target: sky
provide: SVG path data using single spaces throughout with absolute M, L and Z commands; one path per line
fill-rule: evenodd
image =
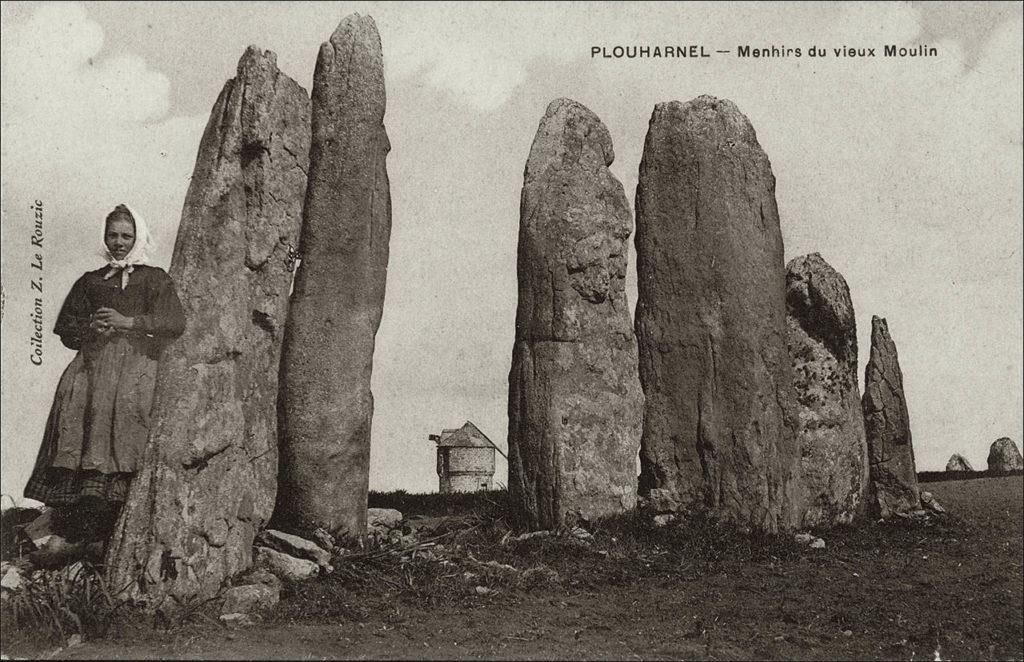
M 2 327 L 2 438 L 0 452 L 2 492 L 19 496 L 29 475 L 59 375 L 73 356 L 50 331 L 67 289 L 84 272 L 98 267 L 103 216 L 123 201 L 146 217 L 159 243 L 157 264 L 166 268 L 203 128 L 218 94 L 250 43 L 275 52 L 280 69 L 310 91 L 317 50 L 344 16 L 356 10 L 375 18 L 384 51 L 393 225 L 385 307 L 374 360 L 371 490 L 436 491 L 434 446 L 426 436 L 471 420 L 503 450 L 507 433 L 507 379 L 514 336 L 519 199 L 524 165 L 540 118 L 550 100 L 565 96 L 585 104 L 606 123 L 617 155 L 612 167 L 632 205 L 647 124 L 655 103 L 709 94 L 730 99 L 749 117 L 772 164 L 787 260 L 816 250 L 847 278 L 856 312 L 862 382 L 873 314 L 885 317 L 899 351 L 919 470 L 941 470 L 953 452 L 984 470 L 989 444 L 1000 436 L 1022 441 L 1024 314 L 1022 275 L 1022 5 L 1018 3 L 466 3 L 4 3 L 2 7 L 2 131 L 0 135 L 2 279 L 5 297 Z M 592 59 L 593 46 L 666 44 L 732 51 L 698 59 Z M 43 364 L 30 363 L 35 268 L 35 253 L 43 255 Z M 802 48 L 803 57 L 738 58 L 739 46 Z M 936 47 L 935 57 L 883 58 L 886 44 Z M 36 199 L 43 202 L 43 249 L 31 245 Z M 830 52 L 843 46 L 877 49 L 875 58 L 840 58 Z M 635 253 L 631 252 L 628 291 L 631 308 L 636 302 Z M 506 465 L 499 455 L 495 484 L 506 484 Z M 810 45 L 828 49 L 828 57 L 807 57 Z

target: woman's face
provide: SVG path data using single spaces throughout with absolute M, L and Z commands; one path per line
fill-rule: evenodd
M 135 232 L 133 223 L 127 219 L 121 218 L 115 218 L 106 224 L 105 239 L 105 243 L 112 257 L 119 260 L 127 256 L 131 250 L 135 242 Z

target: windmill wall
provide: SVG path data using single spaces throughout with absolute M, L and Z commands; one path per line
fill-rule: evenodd
M 495 452 L 493 448 L 458 447 L 438 448 L 439 493 L 470 492 L 492 489 L 495 469 Z

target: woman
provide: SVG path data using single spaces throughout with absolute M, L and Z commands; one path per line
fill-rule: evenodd
M 66 347 L 79 351 L 60 379 L 34 470 L 23 494 L 55 508 L 54 532 L 73 542 L 105 540 L 110 534 L 134 473 L 140 466 L 149 431 L 157 359 L 164 345 L 184 332 L 185 319 L 172 280 L 162 269 L 149 265 L 153 243 L 145 222 L 125 205 L 119 205 L 106 217 L 104 231 L 104 267 L 84 274 L 73 286 L 61 309 L 54 330 Z

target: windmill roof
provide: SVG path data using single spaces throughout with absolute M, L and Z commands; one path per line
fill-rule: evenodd
M 492 441 L 471 422 L 467 421 L 461 428 L 455 429 L 447 429 L 443 430 L 439 440 L 436 441 L 438 447 L 456 447 L 497 448 Z

